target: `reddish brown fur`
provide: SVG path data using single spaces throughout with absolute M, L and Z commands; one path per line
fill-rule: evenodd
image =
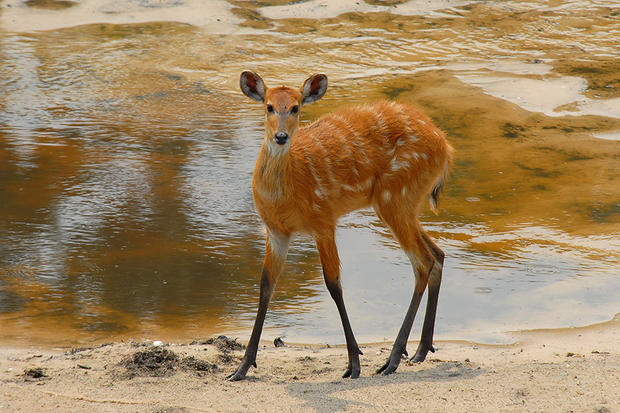
M 384 220 L 404 207 L 410 216 L 416 216 L 422 200 L 443 176 L 450 163 L 451 149 L 442 132 L 421 112 L 408 105 L 390 102 L 380 102 L 374 104 L 362 105 L 327 115 L 294 133 L 287 154 L 273 156 L 263 143 L 255 169 L 253 186 L 256 206 L 266 226 L 283 234 L 305 232 L 317 235 L 332 228 L 339 217 L 353 210 L 372 205 Z M 289 107 L 297 98 L 297 91 L 290 89 L 291 94 L 275 93 L 276 100 L 268 92 L 265 101 L 275 107 Z M 265 139 L 270 139 L 277 127 L 267 120 Z M 297 129 L 295 124 L 289 130 Z

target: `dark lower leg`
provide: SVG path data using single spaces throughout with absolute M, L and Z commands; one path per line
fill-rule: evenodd
M 339 282 L 329 281 L 327 276 L 325 278 L 328 289 L 338 309 L 343 327 L 347 346 L 349 363 L 347 369 L 343 375 L 343 378 L 351 377 L 352 378 L 358 378 L 360 374 L 360 368 L 359 355 L 362 353 L 359 348 L 353 333 L 347 314 L 342 295 L 342 289 Z
M 228 376 L 228 380 L 235 381 L 245 378 L 247 372 L 251 366 L 256 367 L 256 358 L 257 350 L 268 306 L 273 289 L 273 284 L 274 284 L 265 268 L 263 268 L 261 279 L 260 294 L 259 305 L 256 318 L 250 339 L 246 348 L 246 351 L 243 359 L 237 370 L 232 374 Z
M 417 351 L 413 358 L 413 362 L 420 362 L 424 361 L 429 351 L 434 352 L 435 350 L 432 345 L 438 300 L 438 297 L 441 283 L 444 258 L 444 253 L 430 238 L 427 234 L 423 234 L 424 239 L 429 248 L 432 252 L 436 260 L 431 270 L 428 284 L 429 290 L 428 300 L 426 309 L 421 338 Z
M 404 320 L 393 346 L 391 354 L 389 358 L 381 368 L 377 370 L 377 373 L 382 373 L 385 375 L 393 373 L 397 368 L 403 354 L 407 355 L 406 346 L 407 342 L 421 299 L 423 290 L 419 292 L 418 285 L 415 286 L 413 296 Z
M 425 360 L 428 351 L 435 352 L 435 350 L 432 345 L 434 328 L 439 290 L 439 285 L 429 286 L 429 292 L 428 299 L 421 338 L 419 345 L 413 359 L 414 362 L 421 362 Z

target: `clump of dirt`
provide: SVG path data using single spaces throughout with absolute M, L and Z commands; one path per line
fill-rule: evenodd
M 34 368 L 30 368 L 25 370 L 23 375 L 27 377 L 25 378 L 30 378 L 39 379 L 48 377 L 45 373 L 45 372 L 41 367 L 38 367 Z
M 221 364 L 231 364 L 238 361 L 238 357 L 231 355 L 231 352 L 245 349 L 245 346 L 238 342 L 236 338 L 232 339 L 223 335 L 210 338 L 206 340 L 196 340 L 189 344 L 194 345 L 212 345 L 216 347 L 220 353 L 217 356 L 217 361 Z
M 238 342 L 236 338 L 234 339 L 229 338 L 223 335 L 219 335 L 221 336 L 211 338 L 200 344 L 215 345 L 220 352 L 226 353 L 237 350 L 242 350 L 246 347 Z
M 231 354 L 225 353 L 221 353 L 223 354 L 218 354 L 217 360 L 222 364 L 232 364 L 238 360 L 230 355 Z
M 212 373 L 218 371 L 218 365 L 201 360 L 199 360 L 192 356 L 183 359 L 181 363 L 182 368 L 187 371 L 191 371 L 196 372 L 199 376 L 203 376 L 208 373 Z
M 194 372 L 200 376 L 216 372 L 218 368 L 217 364 L 210 363 L 191 356 L 181 359 L 177 354 L 170 350 L 160 347 L 152 347 L 145 350 L 138 351 L 124 359 L 120 364 L 127 370 L 126 375 L 130 379 L 138 376 L 157 377 L 166 377 L 174 375 L 180 368 L 184 371 Z
M 146 350 L 136 352 L 132 355 L 124 359 L 121 363 L 127 370 L 129 378 L 140 376 L 163 377 L 173 375 L 178 362 L 178 356 L 173 352 L 164 348 L 158 347 L 154 347 Z

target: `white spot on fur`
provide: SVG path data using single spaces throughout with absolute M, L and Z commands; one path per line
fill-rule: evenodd
M 420 123 L 422 125 L 426 125 L 426 122 L 424 120 L 418 119 L 418 123 Z
M 328 182 L 333 183 L 337 182 L 337 181 L 333 174 L 329 160 L 325 162 L 326 172 L 328 178 Z
M 383 202 L 387 202 L 391 199 L 391 195 L 392 195 L 390 191 L 386 190 L 384 190 L 381 195 Z
M 405 160 L 401 161 L 398 161 L 397 158 L 393 158 L 391 162 L 391 170 L 394 171 L 398 171 L 398 170 L 407 168 L 409 166 L 409 162 Z
M 401 196 L 405 197 L 403 196 L 405 196 L 407 192 L 407 188 L 405 187 L 404 186 L 401 190 Z
M 410 141 L 413 142 L 417 142 L 418 140 L 418 139 L 415 135 L 411 134 L 408 134 L 407 136 Z
M 356 135 L 354 139 L 352 139 L 349 143 L 353 145 L 355 151 L 360 154 L 362 159 L 368 159 L 366 152 L 361 142 L 361 138 L 360 137 Z
M 426 153 L 422 153 L 421 155 L 424 160 L 427 160 L 428 159 L 428 155 Z
M 338 125 L 331 123 L 329 124 L 335 131 L 332 136 L 341 142 L 340 148 L 347 152 L 346 158 L 354 158 L 351 145 L 355 146 L 355 150 L 363 155 L 363 158 L 366 158 L 366 154 L 363 148 L 359 147 L 359 143 L 362 139 L 358 132 L 351 124 L 348 119 L 338 115 L 332 115 L 332 121 L 340 121 L 343 125 Z M 346 129 L 343 133 L 342 129 Z M 348 136 L 348 139 L 344 138 Z
M 304 157 L 307 162 L 308 165 L 314 180 L 317 184 L 317 188 L 315 189 L 315 193 L 319 192 L 320 194 L 324 193 L 324 189 L 320 178 L 315 169 L 311 158 L 308 154 L 308 153 L 304 151 Z M 321 197 L 321 195 L 318 196 Z
M 318 197 L 322 199 L 325 195 L 323 191 L 318 188 L 316 188 L 315 187 L 314 192 L 317 196 Z
M 413 152 L 412 155 L 416 161 L 417 160 L 418 160 L 420 156 L 419 155 L 417 152 Z
M 271 230 L 267 229 L 268 233 L 268 237 L 270 248 L 273 254 L 284 259 L 287 255 L 290 237 Z
M 372 178 L 368 178 L 368 179 L 358 185 L 357 187 L 360 192 L 367 190 L 372 186 Z
M 408 132 L 411 130 L 410 120 L 410 116 L 403 112 L 403 108 L 402 105 L 398 105 L 395 107 L 398 112 L 399 117 L 401 122 L 405 128 Z
M 380 130 L 381 133 L 385 135 L 387 131 L 387 126 L 382 117 L 381 113 L 376 113 L 375 116 L 376 121 L 377 125 Z

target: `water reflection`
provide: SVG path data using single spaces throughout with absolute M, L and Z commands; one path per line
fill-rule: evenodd
M 304 111 L 305 122 L 348 103 L 387 98 L 416 102 L 446 131 L 457 151 L 456 165 L 443 197 L 440 216 L 423 215 L 423 221 L 448 254 L 437 327 L 437 337 L 502 341 L 504 331 L 522 328 L 565 326 L 604 320 L 619 311 L 620 225 L 618 142 L 592 136 L 619 131 L 616 35 L 613 9 L 605 2 L 561 2 L 560 6 L 514 2 L 456 4 L 431 15 L 397 15 L 386 12 L 337 14 L 321 19 L 280 19 L 254 4 L 237 5 L 234 13 L 246 20 L 216 34 L 204 26 L 177 23 L 89 24 L 46 31 L 0 32 L 0 340 L 58 343 L 149 336 L 179 340 L 217 333 L 248 335 L 256 304 L 263 243 L 262 226 L 253 207 L 250 176 L 260 144 L 262 113 L 237 91 L 238 73 L 249 67 L 264 73 L 268 83 L 301 84 L 308 70 L 327 72 L 331 87 L 324 100 Z M 371 211 L 361 211 L 343 219 L 338 231 L 345 298 L 359 341 L 393 338 L 411 295 L 412 279 L 409 262 Z M 267 322 L 268 329 L 293 341 L 342 341 L 341 325 L 325 288 L 312 241 L 302 237 L 293 243 L 286 272 L 279 283 Z M 551 88 L 549 93 L 536 87 L 524 94 L 521 86 L 532 84 Z M 564 85 L 570 93 L 556 93 Z

